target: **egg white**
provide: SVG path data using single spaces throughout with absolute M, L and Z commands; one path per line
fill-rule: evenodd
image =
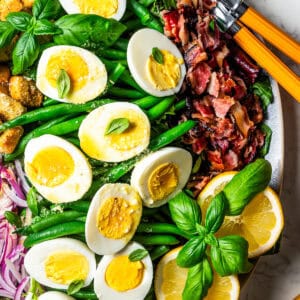
M 166 36 L 159 32 L 155 30 L 147 28 L 139 30 L 133 34 L 129 41 L 127 52 L 127 56 L 128 66 L 133 77 L 140 87 L 150 94 L 158 97 L 162 97 L 172 95 L 180 91 L 186 72 L 186 68 L 183 62 L 180 66 L 181 74 L 180 79 L 176 87 L 168 90 L 161 91 L 155 88 L 149 80 L 147 76 L 146 65 L 147 65 L 147 61 L 152 52 L 152 48 L 156 47 L 162 50 L 167 50 L 174 55 L 174 56 L 183 60 L 182 55 L 179 50 L 173 42 L 169 40 Z
M 78 134 L 81 148 L 86 154 L 96 159 L 108 162 L 118 162 L 126 160 L 137 155 L 146 149 L 150 140 L 150 130 L 151 126 L 148 118 L 144 112 L 136 105 L 128 102 L 116 102 L 104 105 L 90 112 L 81 124 Z M 106 139 L 105 134 L 107 128 L 114 118 L 121 118 L 127 113 L 133 111 L 140 116 L 145 127 L 145 131 L 141 140 L 137 145 L 129 149 L 117 149 L 109 144 Z M 89 150 L 90 149 L 89 145 L 85 145 L 84 140 L 85 135 L 93 141 L 94 146 L 100 154 L 99 155 L 91 154 Z
M 56 291 L 50 291 L 42 294 L 38 297 L 38 300 L 74 300 L 76 299 L 64 293 Z
M 134 289 L 123 292 L 119 292 L 113 289 L 106 284 L 105 275 L 106 270 L 112 259 L 120 255 L 129 255 L 134 251 L 138 249 L 144 249 L 144 247 L 138 243 L 132 242 L 121 251 L 113 255 L 104 255 L 98 266 L 95 274 L 94 285 L 94 290 L 98 298 L 102 300 L 110 300 L 114 299 L 131 300 L 144 299 L 150 289 L 152 283 L 153 277 L 153 268 L 152 261 L 149 255 L 148 255 L 141 260 L 145 268 L 143 278 L 141 284 Z
M 181 148 L 173 147 L 167 147 L 158 151 L 151 153 L 136 164 L 131 176 L 131 184 L 138 192 L 143 200 L 143 204 L 148 207 L 156 207 L 160 206 L 164 204 L 170 199 L 176 195 L 186 184 L 188 180 L 191 173 L 192 167 L 192 157 L 190 153 L 186 150 Z M 178 176 L 179 178 L 178 185 L 174 191 L 164 199 L 155 201 L 151 197 L 148 187 L 148 180 L 150 175 L 156 168 L 165 163 L 171 163 L 175 164 L 178 168 L 179 173 Z
M 77 5 L 75 1 L 71 0 L 59 0 L 59 1 L 66 12 L 69 14 L 83 13 L 85 13 L 81 11 L 79 6 Z M 110 17 L 118 21 L 122 18 L 125 12 L 126 8 L 126 0 L 118 0 L 118 7 L 117 12 L 113 15 Z M 98 14 L 95 12 L 93 12 L 93 14 Z M 80 0 L 83 2 L 86 0 Z
M 53 99 L 63 102 L 80 103 L 84 103 L 94 99 L 98 96 L 105 90 L 107 82 L 107 72 L 105 66 L 102 62 L 96 55 L 89 51 L 79 47 L 63 45 L 54 46 L 44 50 L 40 58 L 37 69 L 37 77 L 36 84 L 40 91 L 45 95 Z M 48 63 L 52 56 L 61 53 L 65 51 L 70 51 L 80 56 L 81 58 L 86 64 L 88 68 L 88 74 L 85 79 L 86 81 L 85 85 L 78 90 L 72 91 L 64 98 L 59 98 L 57 87 L 53 87 L 46 77 Z
M 84 283 L 84 286 L 88 286 L 91 282 L 93 280 L 96 268 L 96 262 L 94 253 L 82 242 L 74 239 L 68 238 L 59 238 L 47 241 L 34 245 L 26 254 L 24 260 L 24 265 L 26 270 L 29 275 L 41 284 L 52 288 L 59 289 L 67 289 L 68 285 L 60 284 L 48 279 L 45 272 L 44 265 L 47 258 L 52 253 L 59 252 L 63 252 L 69 250 L 81 253 L 84 257 L 85 256 L 89 264 L 89 272 L 87 277 Z
M 118 183 L 113 184 L 106 184 L 101 187 L 98 191 L 93 198 L 90 206 L 88 212 L 85 227 L 85 235 L 87 244 L 90 249 L 96 253 L 100 255 L 111 254 L 115 253 L 125 247 L 130 240 L 133 236 L 140 221 L 142 213 L 142 202 L 138 194 L 130 185 L 126 184 Z M 99 231 L 97 227 L 97 220 L 98 212 L 102 205 L 107 199 L 114 197 L 119 197 L 127 201 L 131 205 L 137 205 L 138 208 L 135 213 L 137 217 L 137 221 L 135 225 L 125 237 L 120 239 L 116 239 L 108 238 L 102 235 Z
M 25 149 L 24 156 L 25 173 L 33 185 L 41 195 L 51 202 L 56 203 L 72 202 L 80 199 L 88 190 L 92 182 L 92 172 L 91 167 L 83 153 L 71 143 L 57 136 L 47 134 L 30 140 Z M 28 174 L 27 167 L 34 159 L 37 154 L 42 150 L 52 146 L 59 147 L 66 151 L 72 158 L 74 163 L 74 173 L 62 183 L 53 187 L 48 187 L 37 182 Z M 56 164 L 54 160 L 52 164 Z

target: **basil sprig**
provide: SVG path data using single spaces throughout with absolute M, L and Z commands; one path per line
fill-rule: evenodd
M 30 26 L 32 17 L 29 13 L 23 12 L 10 12 L 6 18 L 6 20 L 17 30 L 22 31 L 26 31 L 29 26 Z
M 146 257 L 149 254 L 147 250 L 143 249 L 137 249 L 132 252 L 131 252 L 129 256 L 129 260 L 132 262 L 139 261 Z
M 71 282 L 67 289 L 67 293 L 68 295 L 72 295 L 79 291 L 84 285 L 84 280 L 75 280 Z
M 152 55 L 155 61 L 159 63 L 160 64 L 164 64 L 164 57 L 160 49 L 156 47 L 152 48 Z
M 129 120 L 126 118 L 117 118 L 112 120 L 106 129 L 105 134 L 106 135 L 116 134 L 120 134 L 127 130 L 129 128 L 130 124 Z
M 71 82 L 70 78 L 68 74 L 65 70 L 62 69 L 57 79 L 57 83 L 58 97 L 62 99 L 66 97 L 69 92 L 71 88 Z

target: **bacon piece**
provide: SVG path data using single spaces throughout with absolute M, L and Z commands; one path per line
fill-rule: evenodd
M 232 97 L 226 96 L 222 98 L 216 98 L 212 100 L 213 107 L 215 111 L 216 116 L 220 118 L 224 118 L 227 114 L 231 107 L 235 104 L 235 100 Z
M 226 45 L 224 45 L 221 50 L 217 51 L 215 51 L 214 55 L 217 63 L 220 68 L 222 68 L 225 57 L 227 57 L 227 56 L 230 52 Z
M 177 10 L 173 10 L 171 11 L 167 11 L 163 13 L 162 17 L 164 21 L 164 32 L 166 36 L 172 39 L 174 39 L 175 42 L 179 42 L 180 41 L 179 36 L 179 28 L 178 26 L 179 14 Z
M 219 151 L 215 150 L 216 151 L 207 151 L 207 156 L 210 163 L 210 169 L 216 171 L 221 171 L 225 168 L 221 157 L 221 153 Z
M 197 65 L 199 63 L 205 60 L 207 60 L 207 54 L 204 50 L 203 47 L 202 42 L 198 40 L 195 40 L 189 44 L 187 49 L 184 54 L 184 59 L 188 67 L 193 67 Z
M 211 126 L 211 130 L 212 129 L 214 133 L 214 137 L 217 139 L 231 138 L 233 135 L 235 130 L 234 125 L 230 120 L 231 119 L 226 118 L 222 119 L 223 118 L 217 118 L 215 124 Z
M 216 71 L 215 73 L 214 71 L 211 75 L 210 81 L 208 86 L 207 91 L 211 96 L 218 97 L 220 88 L 220 84 L 218 79 Z
M 195 139 L 194 143 L 192 144 L 192 148 L 193 152 L 199 155 L 200 154 L 205 150 L 207 146 L 207 142 L 205 138 L 205 137 L 202 136 L 202 137 Z
M 214 118 L 214 112 L 211 106 L 204 104 L 203 101 L 194 101 L 194 108 L 199 112 L 202 117 L 212 119 Z
M 238 155 L 233 151 L 231 150 L 230 149 L 226 155 L 225 154 L 223 158 L 225 169 L 227 171 L 236 169 L 238 166 L 239 160 Z
M 211 75 L 211 69 L 206 63 L 202 62 L 198 64 L 193 68 L 190 68 L 187 73 L 187 78 L 196 94 L 200 95 L 205 92 L 206 89 Z
M 179 15 L 178 26 L 179 30 L 178 34 L 179 40 L 180 40 L 182 45 L 184 45 L 188 44 L 189 40 L 189 32 L 186 25 L 186 21 L 184 15 L 182 14 Z

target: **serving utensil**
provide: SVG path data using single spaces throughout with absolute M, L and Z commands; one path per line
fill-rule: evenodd
M 300 45 L 264 17 L 254 10 L 246 5 L 243 0 L 219 0 L 213 11 L 219 27 L 222 31 L 226 31 L 232 34 L 235 41 L 263 68 L 289 93 L 300 103 L 300 78 L 290 69 L 262 42 L 245 26 L 247 26 L 254 30 L 284 53 L 298 63 L 300 62 Z

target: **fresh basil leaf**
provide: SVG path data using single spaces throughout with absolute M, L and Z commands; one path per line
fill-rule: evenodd
M 164 58 L 163 54 L 159 48 L 155 47 L 153 47 L 152 50 L 152 55 L 155 61 L 159 63 L 160 64 L 164 64 Z
M 176 259 L 177 265 L 181 267 L 188 268 L 192 267 L 201 262 L 205 254 L 206 246 L 206 244 L 203 237 L 196 236 L 196 237 L 191 238 L 183 247 L 179 252 Z
M 213 233 L 217 232 L 223 223 L 225 215 L 226 210 L 227 200 L 224 193 L 222 191 L 213 197 L 207 210 L 205 221 L 205 226 L 208 232 Z
M 174 198 L 169 201 L 169 205 L 171 216 L 173 220 L 176 224 L 178 228 L 190 234 L 194 234 L 197 233 L 196 226 L 197 223 L 201 224 L 201 213 L 200 208 L 196 201 L 189 197 L 183 192 L 179 192 Z
M 263 157 L 267 155 L 269 151 L 271 143 L 272 135 L 273 134 L 272 130 L 268 125 L 264 124 L 263 123 L 260 127 L 261 131 L 264 133 L 265 137 L 264 145 L 263 146 L 260 150 L 259 153 L 261 157 Z
M 39 207 L 38 203 L 37 196 L 35 188 L 32 187 L 28 192 L 26 198 L 28 207 L 32 213 L 34 215 L 32 216 L 37 216 L 39 213 Z
M 183 291 L 182 298 L 184 300 L 198 299 L 202 299 L 208 294 L 208 290 L 211 286 L 213 282 L 213 271 L 206 257 L 202 262 L 189 269 L 187 278 L 185 286 Z
M 129 120 L 126 118 L 118 118 L 113 120 L 112 120 L 106 129 L 105 135 L 116 134 L 120 134 L 122 133 L 129 128 L 130 124 Z
M 38 58 L 40 46 L 36 38 L 33 34 L 29 32 L 25 32 L 20 38 L 17 42 L 15 48 L 14 48 L 12 57 L 13 59 L 13 75 L 16 75 L 24 72 L 24 70 L 31 66 L 36 60 Z
M 58 34 L 62 33 L 62 30 L 53 23 L 48 20 L 44 19 L 40 19 L 42 20 L 37 20 L 33 30 L 33 33 L 36 35 L 51 35 Z
M 267 108 L 273 101 L 273 97 L 272 88 L 269 78 L 268 77 L 261 81 L 257 81 L 253 86 L 253 90 L 254 94 L 258 96 L 260 98 L 264 112 Z
M 218 239 L 218 246 L 211 246 L 211 261 L 214 268 L 221 276 L 227 276 L 235 274 L 243 273 L 247 273 L 251 270 L 252 266 L 248 261 L 248 242 L 244 238 L 237 235 L 232 235 Z
M 149 254 L 147 250 L 143 249 L 137 249 L 132 252 L 131 252 L 129 256 L 129 260 L 132 262 L 139 261 L 141 260 Z
M 110 46 L 117 41 L 117 40 L 126 29 L 126 26 L 119 22 L 113 19 L 107 19 L 96 15 L 86 14 L 70 14 L 62 17 L 55 23 L 58 27 L 62 29 L 63 33 L 54 36 L 54 40 L 56 44 L 69 45 L 79 46 L 88 49 L 95 50 L 99 48 L 106 48 Z
M 201 237 L 205 237 L 207 234 L 207 229 L 203 226 L 200 224 L 196 223 L 196 228 L 197 232 Z
M 20 228 L 22 226 L 22 222 L 19 216 L 15 213 L 11 211 L 5 211 L 4 216 L 8 222 L 12 225 L 17 226 L 15 227 Z
M 79 291 L 83 286 L 84 284 L 84 280 L 75 280 L 71 282 L 67 289 L 67 293 L 68 295 L 72 295 Z
M 32 10 L 33 16 L 37 18 L 38 19 L 55 19 L 61 15 L 63 11 L 63 10 L 58 0 L 35 0 L 33 6 Z
M 15 35 L 16 31 L 14 27 L 9 22 L 5 21 L 0 21 L 0 48 L 2 48 L 10 44 Z
M 71 88 L 71 81 L 69 76 L 67 72 L 66 71 L 62 69 L 58 77 L 57 82 L 58 97 L 62 99 L 66 97 L 69 92 Z
M 218 241 L 216 237 L 215 238 L 214 234 L 211 233 L 207 234 L 204 238 L 204 242 L 209 245 L 214 246 L 216 246 L 217 248 L 218 244 Z
M 7 15 L 6 20 L 16 29 L 20 31 L 26 31 L 31 22 L 32 17 L 29 13 L 23 12 L 12 12 Z

